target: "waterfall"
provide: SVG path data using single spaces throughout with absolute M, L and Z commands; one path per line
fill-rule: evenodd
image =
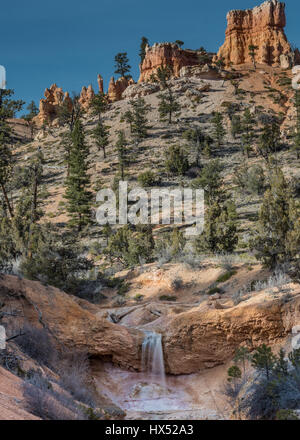
M 162 342 L 162 335 L 153 332 L 145 331 L 145 338 L 142 345 L 142 367 L 144 372 L 146 372 L 153 382 L 158 382 L 165 389 L 165 373 L 163 353 Z

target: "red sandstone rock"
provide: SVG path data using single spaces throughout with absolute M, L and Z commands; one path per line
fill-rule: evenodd
M 90 107 L 91 102 L 93 99 L 95 95 L 92 85 L 89 85 L 87 89 L 85 86 L 83 87 L 80 95 L 79 102 L 82 108 L 86 111 L 88 111 Z
M 108 98 L 110 102 L 114 102 L 118 101 L 122 99 L 122 94 L 126 89 L 129 85 L 134 84 L 134 80 L 131 78 L 120 77 L 116 82 L 113 76 L 110 80 L 108 91 Z
M 177 44 L 167 43 L 161 43 L 159 44 L 155 44 L 151 47 L 146 47 L 146 54 L 143 62 L 140 68 L 140 75 L 139 82 L 145 82 L 149 81 L 152 74 L 156 72 L 159 67 L 164 66 L 168 66 L 172 68 L 174 77 L 179 77 L 180 69 L 185 66 L 199 65 L 198 52 L 196 51 L 180 49 Z
M 103 83 L 103 79 L 101 75 L 99 74 L 98 73 L 97 79 L 99 90 L 100 93 L 104 93 Z
M 258 46 L 256 58 L 257 63 L 267 64 L 276 66 L 280 65 L 280 56 L 285 54 L 288 58 L 293 56 L 291 47 L 286 37 L 284 30 L 286 23 L 285 8 L 285 4 L 276 0 L 270 0 L 257 7 L 252 10 L 234 10 L 229 12 L 227 16 L 227 26 L 225 42 L 218 52 L 218 57 L 224 57 L 226 65 L 232 63 L 235 65 L 247 63 L 251 63 L 251 58 L 249 55 L 249 45 L 253 45 Z M 283 58 L 285 65 L 288 62 Z

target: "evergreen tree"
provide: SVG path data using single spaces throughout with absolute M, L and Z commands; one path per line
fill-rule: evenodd
M 126 52 L 122 53 L 118 53 L 115 57 L 115 73 L 120 75 L 122 77 L 128 77 L 127 73 L 130 71 L 131 67 L 129 64 L 129 60 Z
M 241 131 L 242 129 L 242 146 L 243 154 L 245 154 L 249 158 L 254 138 L 254 127 L 255 121 L 249 109 L 245 109 L 243 117 Z
M 276 268 L 278 264 L 293 260 L 299 255 L 300 243 L 300 229 L 299 210 L 291 196 L 288 185 L 281 170 L 277 170 L 271 176 L 270 187 L 265 193 L 261 209 L 260 209 L 258 226 L 256 236 L 251 244 L 252 248 L 256 251 L 256 257 L 261 260 L 269 268 Z
M 167 172 L 168 172 L 175 175 L 184 175 L 187 170 L 188 170 L 189 166 L 188 160 L 187 156 L 185 152 L 180 146 L 175 145 L 169 147 L 165 154 L 165 165 Z
M 177 40 L 176 39 L 175 44 L 177 44 L 180 49 L 184 44 L 185 43 L 181 40 Z
M 231 133 L 233 138 L 236 139 L 237 136 L 242 133 L 242 128 L 241 119 L 239 115 L 233 115 L 231 119 Z
M 158 96 L 159 100 L 159 106 L 158 108 L 161 120 L 164 121 L 168 118 L 168 123 L 171 124 L 172 122 L 172 114 L 180 112 L 181 107 L 178 101 L 174 95 L 171 89 L 169 88 L 165 93 L 161 94 Z
M 146 104 L 145 100 L 141 97 L 136 100 L 129 101 L 132 107 L 132 113 L 131 111 L 132 116 L 131 131 L 137 141 L 147 137 L 147 121 L 146 114 L 151 110 L 151 106 Z M 129 117 L 129 113 L 127 116 Z
M 224 57 L 220 56 L 222 57 L 218 57 L 218 58 L 215 64 L 216 64 L 216 66 L 219 72 L 223 71 L 222 70 L 225 66 L 225 61 Z
M 103 121 L 99 121 L 97 124 L 96 128 L 93 130 L 93 134 L 92 135 L 95 140 L 98 150 L 102 149 L 104 160 L 106 157 L 106 148 L 109 144 L 109 126 L 105 126 L 102 122 Z
M 234 359 L 235 364 L 236 363 L 242 363 L 243 368 L 243 372 L 245 375 L 246 369 L 246 365 L 247 363 L 250 359 L 250 353 L 247 347 L 241 347 L 236 351 Z
M 226 133 L 226 130 L 224 129 L 223 122 L 223 117 L 221 113 L 217 112 L 215 112 L 213 118 L 212 117 L 213 131 L 213 137 L 216 142 L 218 149 L 222 145 L 222 141 Z
M 124 131 L 120 130 L 119 132 L 118 130 L 118 140 L 116 146 L 117 151 L 118 155 L 119 168 L 121 176 L 121 180 L 124 181 L 124 170 L 128 163 L 128 150 L 126 149 L 127 143 L 127 141 L 125 137 Z
M 205 135 L 203 133 L 201 129 L 197 126 L 196 127 L 188 129 L 183 133 L 183 137 L 190 143 L 192 144 L 192 148 L 195 152 L 196 158 L 196 162 L 197 166 L 200 166 L 200 158 L 206 142 L 209 142 L 210 139 Z
M 261 135 L 260 136 L 258 148 L 259 154 L 268 162 L 269 162 L 271 154 L 276 153 L 279 147 L 280 135 L 280 125 L 278 119 L 274 117 L 266 118 Z
M 104 93 L 100 92 L 94 96 L 91 102 L 90 106 L 92 110 L 92 114 L 98 116 L 99 122 L 101 121 L 102 114 L 106 112 L 108 108 L 108 103 Z
M 296 118 L 296 123 L 294 140 L 293 149 L 295 151 L 297 160 L 299 160 L 300 158 L 300 92 L 298 89 L 295 93 L 295 98 Z
M 159 83 L 161 87 L 163 90 L 170 87 L 168 87 L 168 81 L 170 80 L 173 71 L 171 66 L 168 65 L 164 66 L 164 65 L 159 67 L 158 68 L 155 73 L 151 74 L 150 79 L 152 82 Z
M 72 134 L 72 145 L 69 160 L 69 175 L 66 179 L 66 191 L 64 196 L 67 200 L 67 210 L 70 216 L 69 226 L 76 226 L 79 232 L 84 226 L 90 223 L 91 217 L 91 203 L 92 195 L 88 188 L 90 185 L 90 179 L 88 175 L 88 169 L 89 163 L 88 161 L 89 149 L 85 142 L 83 128 L 80 119 L 77 119 Z
M 209 251 L 215 253 L 229 253 L 233 251 L 238 241 L 237 232 L 237 216 L 235 206 L 229 195 L 227 195 L 224 189 L 224 183 L 221 174 L 222 167 L 218 161 L 212 161 L 204 169 L 200 177 L 194 180 L 192 186 L 195 188 L 200 188 L 204 190 L 205 199 L 206 205 L 204 231 L 202 235 L 195 240 L 195 248 L 197 252 L 202 252 Z
M 255 71 L 256 69 L 256 55 L 257 51 L 259 48 L 258 46 L 254 45 L 253 46 L 252 44 L 248 46 L 249 54 L 249 55 L 251 58 L 254 68 Z
M 84 112 L 80 104 L 79 99 L 79 95 L 74 93 L 72 99 L 72 101 L 71 106 L 68 100 L 64 100 L 63 104 L 58 108 L 58 119 L 60 124 L 64 126 L 66 124 L 69 128 L 70 133 L 72 133 L 76 123 L 81 117 Z
M 276 358 L 272 352 L 271 348 L 263 344 L 262 346 L 258 347 L 252 357 L 252 366 L 258 370 L 262 371 L 266 375 L 266 379 L 269 380 L 274 367 L 275 366 Z
M 29 127 L 31 135 L 31 139 L 33 140 L 35 128 L 36 128 L 36 123 L 35 125 L 34 119 L 37 115 L 39 111 L 39 110 L 35 104 L 34 101 L 30 101 L 32 102 L 27 106 L 28 113 L 27 114 L 23 116 L 23 118 L 27 123 L 27 124 Z
M 147 38 L 146 37 L 142 37 L 141 42 L 139 55 L 140 57 L 140 64 L 142 64 L 144 60 L 146 53 L 146 47 L 148 46 L 149 42 Z
M 124 121 L 128 123 L 130 127 L 130 133 L 132 133 L 133 124 L 134 120 L 133 112 L 131 110 L 127 110 L 122 116 L 121 121 L 122 122 Z
M 0 89 L 0 186 L 5 202 L 6 208 L 8 209 L 11 219 L 14 215 L 12 202 L 10 200 L 7 188 L 12 175 L 13 165 L 13 157 L 10 146 L 11 143 L 12 133 L 8 120 L 14 117 L 16 112 L 21 110 L 24 104 L 24 101 L 11 99 L 14 93 L 14 91 L 10 89 Z

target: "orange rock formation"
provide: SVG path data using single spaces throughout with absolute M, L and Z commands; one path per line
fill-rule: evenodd
M 293 53 L 284 31 L 286 23 L 285 8 L 285 4 L 276 0 L 269 0 L 251 10 L 234 10 L 229 12 L 227 16 L 227 25 L 225 42 L 218 52 L 218 57 L 224 57 L 226 65 L 232 64 L 237 65 L 251 62 L 251 58 L 249 54 L 249 45 L 258 46 L 256 58 L 257 63 L 288 67 L 288 64 L 292 62 Z
M 164 66 L 168 66 L 172 68 L 175 77 L 179 77 L 179 72 L 182 67 L 187 66 L 191 66 L 199 64 L 198 53 L 197 51 L 187 50 L 180 49 L 177 44 L 171 43 L 162 43 L 158 44 L 155 44 L 151 47 L 146 47 L 146 54 L 143 62 L 140 66 L 140 75 L 139 82 L 145 82 L 149 81 L 152 74 L 156 72 L 159 67 Z

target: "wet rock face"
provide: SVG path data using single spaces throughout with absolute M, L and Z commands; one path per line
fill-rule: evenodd
M 292 52 L 291 46 L 287 40 L 284 30 L 286 23 L 285 8 L 285 4 L 276 0 L 270 0 L 251 10 L 234 10 L 229 12 L 227 16 L 227 25 L 225 43 L 220 49 L 218 55 L 220 57 L 224 57 L 226 65 L 232 63 L 235 65 L 247 63 L 251 63 L 251 58 L 249 55 L 249 45 L 253 45 L 258 46 L 256 58 L 258 63 L 273 65 L 280 65 L 280 55 L 290 56 Z
M 150 80 L 151 75 L 155 73 L 160 66 L 168 66 L 172 69 L 174 77 L 179 77 L 181 68 L 185 66 L 193 66 L 199 64 L 199 53 L 196 51 L 180 49 L 177 44 L 167 43 L 162 43 L 158 44 L 155 44 L 151 47 L 146 47 L 146 54 L 143 62 L 140 68 L 140 75 L 139 82 L 146 82 Z

